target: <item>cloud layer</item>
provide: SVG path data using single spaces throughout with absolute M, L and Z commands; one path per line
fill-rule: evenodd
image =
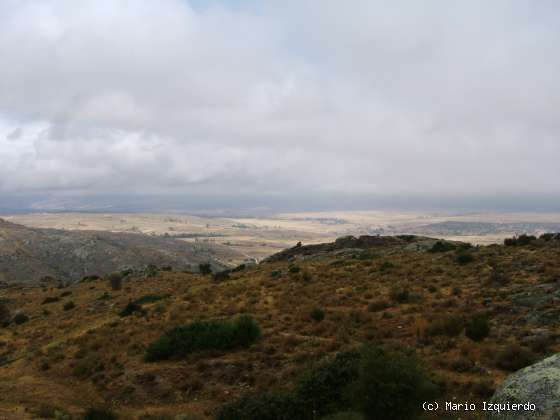
M 560 61 L 560 5 L 553 1 L 386 2 L 366 0 L 349 3 L 327 0 L 248 2 L 219 1 L 190 3 L 184 0 L 4 0 L 0 7 L 0 193 L 62 192 L 109 193 L 117 191 L 153 193 L 277 193 L 288 194 L 342 192 L 361 194 L 431 195 L 510 194 L 560 194 Z

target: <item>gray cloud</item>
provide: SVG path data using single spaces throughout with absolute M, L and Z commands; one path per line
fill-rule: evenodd
M 233 8 L 231 2 L 213 2 L 210 6 L 194 8 L 184 0 L 98 0 L 76 2 L 72 0 L 8 0 L 0 3 L 0 55 L 5 63 L 0 69 L 0 192 L 83 192 L 87 193 L 136 192 L 258 193 L 347 192 L 361 194 L 560 194 L 560 179 L 557 161 L 560 156 L 560 58 L 557 53 L 560 35 L 560 6 L 553 1 L 386 2 L 365 0 L 348 3 L 329 0 L 246 2 Z

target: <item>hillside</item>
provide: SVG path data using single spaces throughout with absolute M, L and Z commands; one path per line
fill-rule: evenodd
M 30 284 L 37 283 L 40 279 L 48 277 L 67 282 L 80 280 L 85 276 L 97 275 L 101 276 L 114 271 L 126 269 L 140 269 L 151 264 L 159 266 L 171 266 L 178 271 L 196 269 L 199 263 L 211 262 L 215 268 L 228 266 L 216 258 L 216 247 L 203 244 L 194 244 L 163 237 L 150 236 L 141 234 L 92 231 L 68 231 L 64 230 L 31 228 L 11 223 L 0 219 L 0 283 L 24 282 Z M 235 251 L 230 250 L 220 255 L 236 255 Z
M 22 313 L 29 319 L 0 328 L 0 419 L 28 419 L 52 416 L 56 408 L 79 418 L 88 407 L 104 407 L 125 419 L 173 419 L 180 413 L 187 419 L 214 419 L 221 408 L 251 391 L 279 392 L 290 389 L 306 368 L 367 343 L 414 352 L 437 388 L 437 400 L 481 401 L 487 399 L 510 372 L 560 350 L 558 318 L 560 314 L 560 240 L 553 236 L 511 244 L 474 247 L 412 236 L 343 238 L 332 244 L 294 247 L 255 266 L 243 267 L 220 276 L 161 271 L 154 278 L 131 277 L 121 290 L 112 290 L 107 280 L 82 282 L 62 288 L 12 286 L 0 291 L 0 296 L 11 314 Z M 227 350 L 205 350 L 172 359 L 146 362 L 146 349 L 166 331 L 199 320 L 236 319 L 241 313 L 249 313 L 262 330 L 262 336 L 253 345 Z M 471 412 L 461 418 L 481 418 L 479 412 Z M 133 301 L 138 304 L 128 307 L 127 317 L 118 315 Z

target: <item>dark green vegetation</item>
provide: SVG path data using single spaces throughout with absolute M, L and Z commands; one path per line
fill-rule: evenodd
M 69 301 L 65 303 L 63 307 L 64 311 L 68 311 L 74 309 L 75 307 L 75 303 L 73 301 Z
M 119 314 L 122 317 L 130 316 L 134 313 L 142 314 L 140 315 L 146 314 L 146 310 L 144 309 L 142 305 L 150 304 L 164 299 L 170 296 L 168 295 L 158 295 L 148 294 L 150 295 L 145 295 L 135 300 L 128 303 Z
M 529 244 L 537 239 L 536 237 L 532 235 L 523 234 L 521 235 L 510 238 L 506 238 L 504 241 L 504 245 L 509 246 L 524 246 Z M 545 234 L 540 237 L 546 240 L 550 240 L 555 237 L 554 234 Z
M 481 341 L 488 336 L 490 331 L 490 327 L 487 316 L 483 314 L 477 314 L 472 317 L 470 321 L 466 326 L 465 331 L 465 335 L 472 340 L 477 342 Z
M 185 326 L 174 328 L 149 346 L 146 353 L 146 361 L 154 361 L 175 358 L 180 358 L 197 351 L 212 350 L 222 351 L 248 347 L 260 337 L 261 333 L 259 326 L 249 315 L 241 315 L 236 321 L 197 321 Z
M 210 263 L 200 263 L 199 266 L 199 270 L 200 274 L 207 275 L 212 273 L 212 269 Z
M 83 420 L 117 420 L 118 418 L 113 412 L 107 409 L 102 409 L 90 408 L 85 414 L 83 418 Z
M 29 321 L 29 317 L 25 314 L 20 312 L 14 316 L 13 321 L 16 325 L 20 325 L 24 323 Z
M 415 357 L 395 350 L 389 350 L 378 347 L 366 347 L 362 350 L 338 354 L 334 359 L 321 363 L 305 372 L 298 378 L 290 390 L 254 393 L 245 395 L 238 400 L 224 406 L 217 416 L 218 420 L 285 420 L 292 419 L 311 420 L 321 418 L 325 416 L 346 413 L 354 417 L 374 420 L 413 419 L 419 415 L 422 400 L 438 395 L 437 388 L 430 380 L 428 375 L 421 367 Z

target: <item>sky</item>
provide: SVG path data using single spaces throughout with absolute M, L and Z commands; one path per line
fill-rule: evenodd
M 471 1 L 281 0 L 207 1 L 165 0 L 1 0 L 0 9 L 0 197 L 126 196 L 213 197 L 285 197 L 305 201 L 306 197 L 352 196 L 359 197 L 441 197 L 560 197 L 560 3 L 553 1 Z

